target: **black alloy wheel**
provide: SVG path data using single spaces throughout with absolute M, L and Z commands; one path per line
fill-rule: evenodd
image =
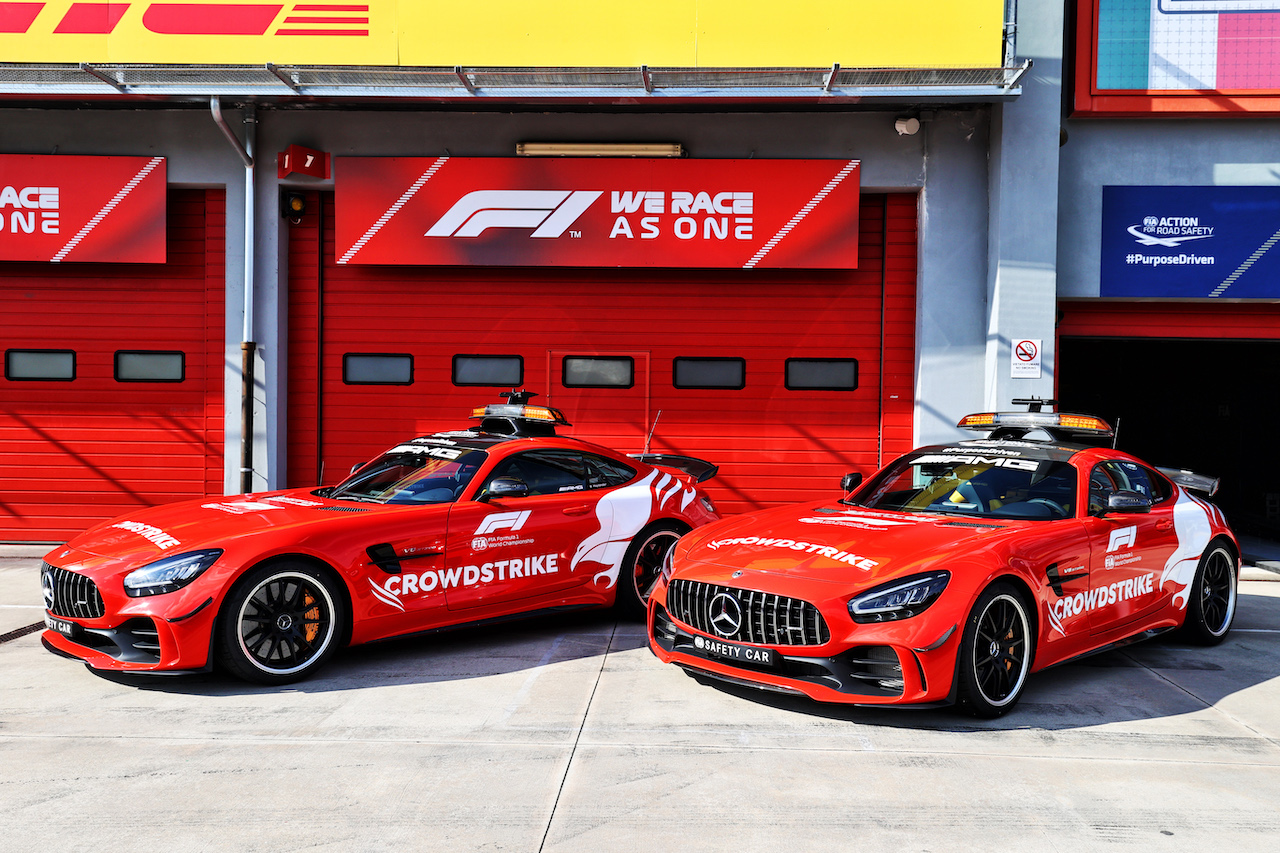
M 233 674 L 246 680 L 269 684 L 289 683 L 307 677 L 333 652 L 342 617 L 331 581 L 314 568 L 298 565 L 275 565 L 256 570 L 243 580 L 228 598 L 220 633 L 221 660 Z
M 1186 630 L 1192 640 L 1204 645 L 1213 645 L 1222 641 L 1227 635 L 1234 619 L 1237 601 L 1237 584 L 1236 561 L 1229 549 L 1221 543 L 1213 543 L 1202 555 L 1191 587 L 1188 591 Z
M 652 526 L 642 531 L 631 543 L 624 558 L 619 579 L 618 603 L 632 617 L 643 620 L 646 616 L 649 598 L 658 582 L 666 558 L 682 534 L 669 526 Z
M 1034 656 L 1034 635 L 1024 600 L 1010 585 L 996 582 L 980 595 L 967 620 L 960 651 L 958 704 L 974 716 L 991 718 L 1000 716 L 1016 705 L 1024 688 Z

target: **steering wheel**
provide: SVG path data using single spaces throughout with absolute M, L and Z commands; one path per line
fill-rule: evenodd
M 1047 506 L 1058 518 L 1066 518 L 1068 514 L 1065 508 L 1060 504 L 1050 499 L 1041 497 L 1028 499 L 1027 503 L 1032 504 L 1037 504 Z

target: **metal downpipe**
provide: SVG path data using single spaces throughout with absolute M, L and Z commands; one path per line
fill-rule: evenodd
M 243 145 L 223 117 L 219 99 L 211 96 L 210 106 L 213 119 L 245 165 L 244 210 L 244 267 L 242 353 L 240 493 L 252 492 L 253 456 L 253 417 L 256 344 L 254 340 L 254 283 L 255 209 L 256 185 L 253 152 L 256 135 L 256 115 L 252 105 L 244 106 L 245 141 Z

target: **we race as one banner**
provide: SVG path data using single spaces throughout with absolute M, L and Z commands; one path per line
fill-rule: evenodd
M 162 263 L 166 261 L 166 162 L 164 157 L 46 155 L 0 154 L 0 261 Z
M 335 163 L 337 254 L 338 264 L 384 264 L 513 266 L 850 269 L 857 267 L 860 173 L 858 160 L 699 160 L 607 158 L 342 158 Z

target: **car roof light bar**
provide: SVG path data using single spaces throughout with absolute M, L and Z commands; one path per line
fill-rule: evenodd
M 990 438 L 1020 438 L 1030 431 L 1042 430 L 1058 441 L 1073 436 L 1111 437 L 1114 433 L 1111 426 L 1101 419 L 1090 415 L 1032 411 L 1028 412 L 989 412 L 966 415 L 956 425 L 960 428 L 981 431 L 991 431 Z
M 551 423 L 566 426 L 570 425 L 563 413 L 551 407 L 539 406 L 502 404 L 491 404 L 486 406 L 473 408 L 470 418 L 476 419 L 492 417 L 511 418 Z
M 480 429 L 485 432 L 509 435 L 535 435 L 548 436 L 555 435 L 554 429 L 556 425 L 571 426 L 561 411 L 552 407 L 528 405 L 528 401 L 538 394 L 525 390 L 513 390 L 500 393 L 507 402 L 472 408 L 471 419 L 481 419 Z

